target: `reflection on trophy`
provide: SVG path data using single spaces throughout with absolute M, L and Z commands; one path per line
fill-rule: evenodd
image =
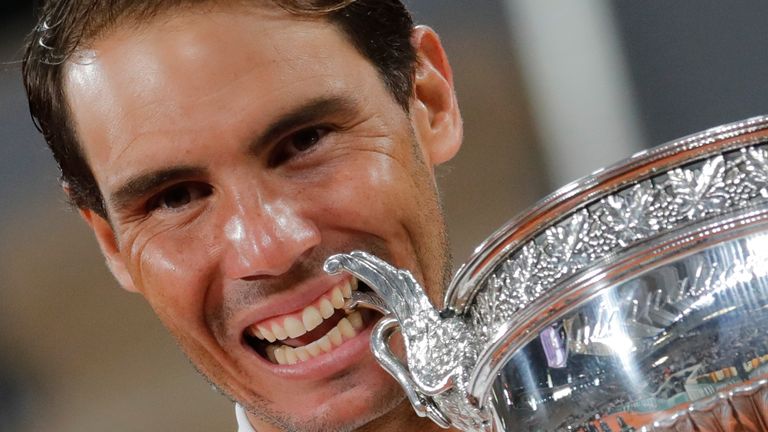
M 442 425 L 469 431 L 768 431 L 768 138 L 768 117 L 759 117 L 712 129 L 638 154 L 620 164 L 564 187 L 490 236 L 458 272 L 447 290 L 444 310 L 436 311 L 412 275 L 361 251 L 332 257 L 325 263 L 328 272 L 351 272 L 372 290 L 355 294 L 348 307 L 372 307 L 386 314 L 373 331 L 371 347 L 379 362 L 403 387 L 416 411 Z M 389 337 L 398 330 L 403 335 L 408 359 L 399 359 L 389 350 Z

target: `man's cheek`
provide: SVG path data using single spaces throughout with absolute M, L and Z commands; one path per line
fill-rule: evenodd
M 321 208 L 340 221 L 350 221 L 361 217 L 378 219 L 383 217 L 384 210 L 389 218 L 398 218 L 403 203 L 410 195 L 408 190 L 411 180 L 405 175 L 400 164 L 385 155 L 374 154 L 362 161 L 356 161 L 347 166 L 345 170 L 337 172 L 334 176 L 312 186 L 315 193 L 306 196 L 312 201 L 312 208 Z
M 204 279 L 203 270 L 205 266 L 201 263 L 195 248 L 188 248 L 187 253 L 183 253 L 175 248 L 163 248 L 164 242 L 156 242 L 148 244 L 142 248 L 138 260 L 138 264 L 134 277 L 143 294 L 152 307 L 159 313 L 164 314 L 168 311 L 173 311 L 176 319 L 185 320 L 196 318 L 193 314 L 202 315 L 194 305 L 199 302 L 202 295 L 201 291 Z

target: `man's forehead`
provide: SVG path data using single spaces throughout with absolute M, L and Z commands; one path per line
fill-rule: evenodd
M 280 10 L 247 8 L 245 12 L 229 9 L 216 10 L 203 14 L 196 10 L 177 11 L 174 16 L 162 17 L 139 28 L 123 27 L 94 43 L 90 49 L 73 58 L 67 69 L 66 86 L 73 117 L 87 156 L 101 185 L 98 166 L 105 161 L 111 165 L 120 157 L 131 155 L 124 150 L 140 139 L 154 140 L 159 136 L 166 140 L 170 136 L 182 142 L 207 129 L 223 130 L 221 122 L 252 122 L 255 129 L 274 120 L 270 116 L 325 93 L 332 93 L 342 82 L 338 77 L 348 69 L 361 64 L 372 67 L 347 40 L 334 25 L 322 20 L 302 20 Z M 226 118 L 211 116 L 212 112 L 226 113 Z M 157 141 L 159 145 L 171 143 Z
M 231 52 L 238 49 L 239 56 L 245 55 L 249 40 L 274 40 L 276 31 L 290 28 L 298 35 L 339 30 L 334 25 L 321 17 L 310 18 L 297 16 L 275 6 L 268 6 L 271 2 L 258 2 L 254 5 L 237 2 L 204 3 L 170 8 L 149 16 L 134 17 L 130 16 L 116 22 L 85 42 L 71 57 L 68 62 L 71 66 L 86 63 L 97 58 L 123 57 L 150 49 L 170 49 L 193 56 L 202 46 L 217 45 L 217 51 Z M 238 28 L 236 33 L 223 31 L 232 28 Z M 284 30 L 279 37 L 286 38 Z
M 194 98 L 200 103 L 205 103 L 243 79 L 259 80 L 255 84 L 266 89 L 277 84 L 268 79 L 287 82 L 301 76 L 323 73 L 323 56 L 328 59 L 341 52 L 348 44 L 333 26 L 324 22 L 298 20 L 286 13 L 249 8 L 249 15 L 230 10 L 221 10 L 202 15 L 194 11 L 178 12 L 171 18 L 159 19 L 140 28 L 123 27 L 99 39 L 86 50 L 79 51 L 67 65 L 65 73 L 65 89 L 77 121 L 77 111 L 84 106 L 98 106 L 100 111 L 126 110 L 132 112 L 147 108 L 146 104 L 150 98 L 157 104 L 167 101 L 166 106 L 158 105 L 156 110 L 168 113 L 169 105 L 179 101 L 169 96 Z M 268 77 L 258 72 L 281 63 L 290 74 Z M 122 104 L 114 104 L 115 98 L 120 98 Z M 299 52 L 298 47 L 312 47 Z M 113 113 L 120 117 L 128 113 Z M 349 45 L 347 51 L 355 50 Z

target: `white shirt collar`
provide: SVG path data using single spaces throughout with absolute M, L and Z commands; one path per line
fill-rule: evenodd
M 256 432 L 251 425 L 248 419 L 245 411 L 243 407 L 238 404 L 237 403 L 235 407 L 236 411 L 236 415 L 238 426 L 238 432 Z

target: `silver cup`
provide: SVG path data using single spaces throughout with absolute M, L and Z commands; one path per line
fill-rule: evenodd
M 416 412 L 443 426 L 469 431 L 768 431 L 768 117 L 757 117 L 702 132 L 635 155 L 624 162 L 562 188 L 493 234 L 458 272 L 446 291 L 444 311 L 436 310 L 412 275 L 364 252 L 336 255 L 326 261 L 326 272 L 350 272 L 372 289 L 355 293 L 347 307 L 372 307 L 385 315 L 372 332 L 371 349 L 381 364 L 403 387 Z M 393 355 L 388 340 L 395 331 L 401 331 L 406 347 L 406 362 Z

